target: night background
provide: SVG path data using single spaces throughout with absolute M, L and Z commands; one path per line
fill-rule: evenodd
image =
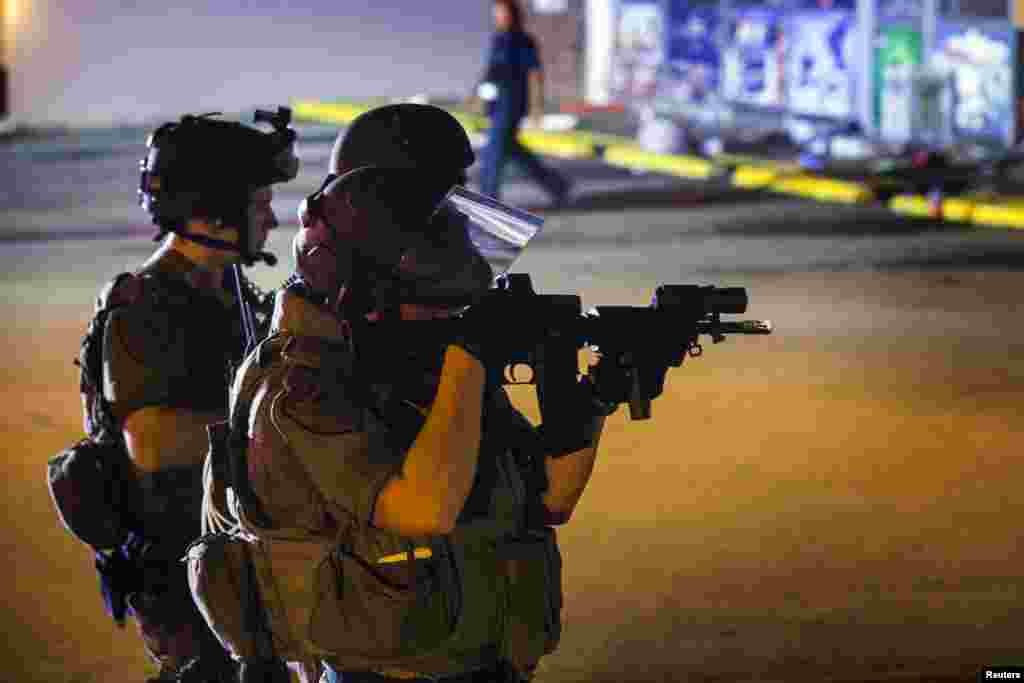
M 552 211 L 543 192 L 511 168 L 502 200 L 545 217 L 544 229 L 512 270 L 530 273 L 538 293 L 579 293 L 584 305 L 647 305 L 656 286 L 668 283 L 748 288 L 748 318 L 772 320 L 774 334 L 704 343 L 704 355 L 671 369 L 650 421 L 630 421 L 624 408 L 608 419 L 593 477 L 571 521 L 557 530 L 563 555 L 564 629 L 560 648 L 541 662 L 538 683 L 969 681 L 986 665 L 1023 664 L 1024 602 L 1024 422 L 1023 231 L 897 214 L 881 202 L 832 203 L 615 165 L 606 158 L 546 158 L 575 181 L 570 206 Z M 0 138 L 0 403 L 0 552 L 7 558 L 0 629 L 0 681 L 49 683 L 140 682 L 153 673 L 132 624 L 120 631 L 104 613 L 90 552 L 60 525 L 46 487 L 46 461 L 83 436 L 77 368 L 72 364 L 101 286 L 153 253 L 155 228 L 137 203 L 138 166 L 151 125 L 196 112 L 222 111 L 251 123 L 252 110 L 307 99 L 399 98 L 419 94 L 461 99 L 475 88 L 492 28 L 488 1 L 151 2 L 3 0 L 13 116 L 28 132 Z M 275 188 L 274 208 L 281 223 L 266 245 L 281 261 L 248 271 L 262 289 L 276 288 L 289 276 L 298 202 L 321 184 L 338 125 L 299 121 L 300 176 Z M 764 97 L 767 45 L 733 51 L 736 82 L 755 103 Z M 837 69 L 827 41 L 811 40 L 804 56 L 815 66 L 804 104 L 851 74 Z M 639 22 L 638 50 L 617 53 L 625 84 L 641 92 L 653 85 L 644 22 Z M 719 56 L 697 32 L 677 56 L 679 75 L 708 77 Z M 962 98 L 959 105 L 1005 124 L 1014 115 L 1009 92 L 996 91 L 989 102 Z M 537 420 L 532 388 L 512 389 L 512 401 Z M 963 53 L 957 67 L 1008 70 L 1006 59 L 976 65 Z M 620 0 L 643 19 L 657 14 L 637 0 Z M 607 16 L 607 50 L 624 35 Z M 1005 16 L 996 33 L 1014 33 Z M 626 151 L 647 160 L 630 140 Z
M 372 97 L 403 97 L 418 93 L 465 96 L 481 71 L 491 24 L 490 3 L 477 0 L 449 0 L 429 3 L 388 1 L 365 3 L 314 0 L 300 3 L 254 0 L 247 2 L 147 2 L 27 0 L 4 0 L 14 115 L 29 123 L 102 124 L 145 121 L 192 111 L 238 111 L 252 106 L 284 103 L 293 98 Z

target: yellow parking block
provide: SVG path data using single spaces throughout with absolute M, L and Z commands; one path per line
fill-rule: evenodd
M 978 202 L 975 206 L 971 218 L 971 222 L 976 225 L 1024 229 L 1024 197 L 1005 197 L 998 200 Z
M 974 210 L 978 200 L 975 198 L 968 198 L 958 197 L 944 200 L 942 206 L 943 215 L 947 220 L 961 222 L 971 222 Z
M 942 212 L 943 206 L 937 205 L 927 197 L 923 195 L 899 194 L 890 199 L 888 206 L 892 211 L 905 215 L 924 218 L 938 218 L 943 216 Z
M 801 196 L 827 202 L 852 203 L 866 203 L 874 200 L 874 193 L 867 185 L 855 182 L 831 179 L 812 175 L 800 174 L 788 177 L 781 177 L 769 186 L 772 191 L 780 193 Z
M 571 158 L 588 158 L 596 155 L 592 134 L 581 135 L 577 132 L 557 133 L 540 130 L 525 129 L 520 132 L 519 139 L 526 146 L 535 152 L 547 155 Z M 302 100 L 292 102 L 293 114 L 298 118 L 344 126 L 350 124 L 357 116 L 379 105 L 371 104 L 338 103 Z M 486 130 L 488 123 L 487 118 L 478 114 L 457 110 L 449 111 L 470 135 Z
M 551 156 L 570 158 L 590 158 L 596 155 L 595 147 L 592 143 L 577 138 L 570 134 L 562 134 L 533 129 L 520 130 L 519 141 L 534 152 Z
M 487 118 L 479 114 L 458 109 L 449 109 L 448 111 L 463 127 L 468 133 L 479 132 L 487 128 L 488 122 Z
M 660 172 L 688 178 L 706 179 L 711 177 L 715 170 L 714 164 L 707 160 L 686 156 L 654 153 L 642 149 L 634 145 L 616 145 L 608 147 L 605 151 L 603 158 L 609 164 L 635 170 Z
M 754 166 L 746 165 L 737 167 L 734 172 L 732 178 L 732 183 L 735 187 L 750 189 L 759 189 L 767 187 L 776 181 L 782 173 L 780 169 L 768 166 Z
M 345 103 L 334 103 L 306 100 L 301 100 L 290 103 L 295 118 L 312 120 L 324 123 L 331 123 L 339 125 L 347 125 L 362 113 L 371 109 L 372 105 Z

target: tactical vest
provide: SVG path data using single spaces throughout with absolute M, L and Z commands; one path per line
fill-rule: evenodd
M 205 303 L 183 282 L 152 267 L 136 273 L 121 273 L 103 289 L 97 300 L 96 311 L 81 342 L 76 364 L 80 369 L 79 389 L 82 396 L 85 437 L 47 461 L 49 491 L 60 521 L 79 540 L 93 548 L 107 611 L 120 624 L 127 616 L 127 596 L 141 588 L 141 571 L 132 560 L 144 543 L 143 535 L 152 536 L 146 517 L 152 501 L 166 508 L 159 496 L 143 495 L 121 433 L 122 420 L 114 414 L 104 387 L 105 349 L 111 317 L 119 315 L 131 305 L 144 305 L 157 316 L 167 316 L 170 328 L 190 324 L 199 329 L 195 313 Z M 226 402 L 226 377 L 223 357 L 215 360 L 202 357 L 204 347 L 193 343 L 193 352 L 183 357 L 184 370 L 172 385 L 168 403 L 194 409 L 224 409 Z M 164 478 L 163 498 L 176 496 L 176 488 L 190 493 L 195 478 L 181 472 L 168 472 Z M 196 339 L 205 331 L 200 329 L 189 336 Z
M 553 529 L 542 523 L 540 497 L 545 485 L 535 430 L 512 407 L 501 389 L 488 390 L 485 403 L 484 434 L 475 483 L 454 531 L 448 535 L 408 539 L 357 523 L 345 525 L 333 539 L 313 535 L 303 530 L 276 527 L 262 513 L 245 477 L 250 405 L 263 381 L 278 382 L 299 361 L 288 354 L 288 342 L 297 338 L 280 335 L 268 339 L 244 362 L 234 383 L 230 423 L 211 429 L 211 456 L 207 466 L 207 499 L 223 498 L 225 490 L 237 528 L 205 539 L 190 550 L 187 559 L 193 595 L 215 633 L 234 656 L 243 660 L 265 656 L 268 644 L 276 657 L 313 666 L 321 659 L 337 670 L 413 673 L 428 676 L 454 675 L 506 661 L 522 672 L 530 672 L 542 656 L 555 650 L 561 633 L 561 560 Z M 362 426 L 385 447 L 407 449 L 422 425 L 423 415 L 400 401 L 383 400 L 370 389 Z M 348 364 L 333 351 L 313 363 L 326 382 L 336 381 L 327 375 Z M 262 611 L 269 642 L 262 644 L 252 622 L 254 598 Z M 385 559 L 375 554 L 386 540 L 403 550 Z

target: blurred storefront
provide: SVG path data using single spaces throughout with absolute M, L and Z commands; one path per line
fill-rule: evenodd
M 581 84 L 583 72 L 583 23 L 585 14 L 584 0 L 530 0 L 522 5 L 527 11 L 527 21 L 529 29 L 537 39 L 544 65 L 546 95 L 554 100 L 573 101 L 582 98 Z
M 1005 148 L 1018 140 L 1021 82 L 1019 31 L 1024 24 L 1024 0 L 705 0 L 589 0 L 583 5 L 585 38 L 583 64 L 584 97 L 598 104 L 617 103 L 644 116 L 668 117 L 691 129 L 726 124 L 740 129 L 757 126 L 789 131 L 806 130 L 805 137 L 827 128 L 850 130 L 884 143 L 944 146 L 964 140 Z

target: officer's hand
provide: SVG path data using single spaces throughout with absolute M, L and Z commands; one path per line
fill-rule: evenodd
M 668 365 L 655 363 L 623 364 L 619 354 L 602 354 L 598 361 L 589 368 L 589 377 L 593 383 L 595 395 L 599 401 L 609 404 L 618 404 L 641 400 L 652 400 L 662 395 Z
M 595 446 L 595 437 L 600 433 L 605 417 L 615 412 L 619 404 L 602 401 L 598 394 L 596 388 L 588 375 L 584 375 L 576 383 L 569 395 L 559 397 L 560 404 L 556 410 L 545 410 L 546 399 L 543 395 L 542 386 L 538 384 L 538 397 L 544 422 L 539 428 L 546 456 L 556 458 Z M 552 420 L 552 415 L 556 415 L 558 419 Z

